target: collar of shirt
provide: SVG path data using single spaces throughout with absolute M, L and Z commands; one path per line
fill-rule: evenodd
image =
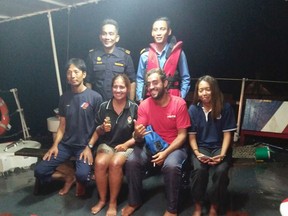
M 197 106 L 201 107 L 205 115 L 206 121 L 207 123 L 208 119 L 208 117 L 209 113 L 213 110 L 211 109 L 208 111 L 206 111 L 204 107 L 200 101 L 199 103 L 198 101 Z
M 110 99 L 107 103 L 106 108 L 106 110 L 114 110 L 112 101 L 114 100 Z M 130 105 L 130 104 L 129 100 L 126 100 L 126 103 L 124 109 L 129 109 Z
M 115 47 L 112 53 L 106 53 L 102 48 L 100 55 L 101 57 L 105 56 L 109 56 L 114 55 L 112 56 L 120 57 L 120 52 L 122 52 L 118 49 L 119 48 L 115 46 Z
M 169 43 L 167 43 L 162 51 L 160 52 L 157 51 L 157 55 L 159 62 L 161 68 L 163 68 L 164 65 L 166 61 L 166 54 L 169 47 Z

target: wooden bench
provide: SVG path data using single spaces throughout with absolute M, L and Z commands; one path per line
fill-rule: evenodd
M 30 148 L 27 147 L 23 148 L 19 150 L 14 153 L 16 157 L 17 156 L 22 156 L 35 157 L 42 158 L 44 155 L 48 150 L 49 149 L 44 149 Z

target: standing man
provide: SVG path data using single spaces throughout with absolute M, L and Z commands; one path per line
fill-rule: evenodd
M 149 48 L 144 49 L 141 54 L 138 66 L 136 82 L 137 82 L 136 95 L 137 100 L 141 102 L 144 99 L 148 96 L 146 86 L 144 81 L 146 72 L 154 68 L 161 68 L 165 73 L 169 82 L 168 85 L 169 92 L 173 95 L 179 96 L 185 98 L 190 88 L 190 76 L 187 62 L 186 57 L 182 49 L 182 41 L 177 42 L 175 37 L 170 35 L 173 33 L 170 24 L 170 20 L 166 17 L 160 17 L 154 21 L 151 34 L 154 39 L 154 43 L 151 43 Z M 171 36 L 170 41 L 167 40 Z
M 88 57 L 87 64 L 88 69 L 87 80 L 86 86 L 95 90 L 101 94 L 104 101 L 106 101 L 112 98 L 111 83 L 112 78 L 117 74 L 121 73 L 125 73 L 128 77 L 131 83 L 131 86 L 129 98 L 134 101 L 135 95 L 135 87 L 136 89 L 135 78 L 136 78 L 135 73 L 134 65 L 132 59 L 130 55 L 130 51 L 116 46 L 120 39 L 119 32 L 119 28 L 118 24 L 115 20 L 111 19 L 105 19 L 102 23 L 99 38 L 102 43 L 103 47 L 102 49 L 91 50 Z
M 60 123 L 53 145 L 44 156 L 42 161 L 35 167 L 34 175 L 42 182 L 48 182 L 54 179 L 61 179 L 65 181 L 64 187 L 59 191 L 59 195 L 66 195 L 73 184 L 77 181 L 76 196 L 84 195 L 85 191 L 85 185 L 89 179 L 90 170 L 93 162 L 92 149 L 94 143 L 89 142 L 96 127 L 96 118 L 99 107 L 102 102 L 101 95 L 94 91 L 87 88 L 84 84 L 84 80 L 86 76 L 86 67 L 85 62 L 81 59 L 72 58 L 67 62 L 66 69 L 66 74 L 67 80 L 71 87 L 71 91 L 67 91 L 60 97 L 59 108 Z M 71 172 L 69 176 L 66 169 L 62 170 L 55 169 L 61 164 L 70 159 L 71 155 L 76 158 L 76 172 Z
M 140 103 L 138 110 L 138 118 L 135 124 L 133 137 L 137 143 L 136 144 L 133 151 L 126 162 L 126 169 L 125 171 L 128 183 L 128 205 L 122 209 L 122 216 L 130 216 L 142 203 L 142 182 L 145 172 L 147 166 L 152 163 L 156 166 L 161 166 L 161 171 L 164 176 L 165 191 L 168 203 L 164 216 L 173 216 L 177 215 L 178 207 L 178 201 L 181 181 L 182 165 L 187 158 L 187 150 L 184 144 L 186 140 L 187 130 L 191 125 L 186 103 L 182 98 L 167 93 L 168 81 L 165 74 L 160 68 L 149 70 L 146 75 L 147 89 L 151 96 Z M 153 126 L 154 131 L 169 145 L 166 149 L 153 155 L 149 151 L 145 145 L 142 145 L 144 137 L 147 133 L 145 127 L 149 125 Z

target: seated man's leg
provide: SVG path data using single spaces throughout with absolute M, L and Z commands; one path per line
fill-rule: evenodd
M 71 157 L 71 153 L 70 149 L 60 144 L 58 146 L 58 154 L 56 158 L 52 157 L 49 161 L 45 160 L 42 161 L 37 164 L 34 170 L 34 175 L 41 183 L 45 182 L 49 182 L 53 179 L 57 179 L 66 181 L 64 186 L 59 192 L 60 195 L 63 195 L 67 193 L 72 185 L 73 185 L 73 180 L 75 183 L 74 171 L 71 171 L 71 169 L 66 169 L 66 166 L 61 165 Z M 71 175 L 67 174 L 71 173 Z
M 59 195 L 64 195 L 68 193 L 71 187 L 75 184 L 76 180 L 75 175 L 75 170 L 73 162 L 73 161 L 68 160 L 70 161 L 66 161 L 58 166 L 52 176 L 52 178 L 60 178 L 62 177 L 64 179 L 65 183 L 63 187 L 59 192 Z
M 79 160 L 80 154 L 82 153 L 83 149 L 79 149 L 76 153 L 76 169 L 75 174 L 77 183 L 76 184 L 76 196 L 81 196 L 85 195 L 85 189 L 86 185 L 90 180 L 91 168 L 91 164 L 90 166 L 86 160 L 84 163 L 84 160 Z
M 123 208 L 122 211 L 122 215 L 125 216 L 131 215 L 142 203 L 142 182 L 146 169 L 147 164 L 151 159 L 151 155 L 149 155 L 146 151 L 145 147 L 142 147 L 142 145 L 138 146 L 140 144 L 136 144 L 133 151 L 129 156 L 126 162 L 125 167 L 125 174 L 127 179 L 128 185 L 128 205 Z
M 49 182 L 53 179 L 52 175 L 55 171 L 57 166 L 68 160 L 71 156 L 71 151 L 63 145 L 59 144 L 58 147 L 58 154 L 56 158 L 54 157 L 50 157 L 52 158 L 48 161 L 49 160 L 43 160 L 37 164 L 34 170 L 34 176 L 40 180 L 40 182 Z
M 169 154 L 164 163 L 162 168 L 162 172 L 164 176 L 165 189 L 168 201 L 168 204 L 166 213 L 169 214 L 167 213 L 177 214 L 178 208 L 178 202 L 179 194 L 181 183 L 182 169 L 182 165 L 187 158 L 188 154 L 187 155 L 187 150 L 186 148 L 182 148 L 176 150 Z

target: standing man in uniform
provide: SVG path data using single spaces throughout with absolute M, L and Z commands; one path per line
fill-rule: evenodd
M 112 98 L 111 83 L 112 78 L 119 73 L 123 73 L 127 75 L 131 83 L 131 86 L 129 98 L 134 101 L 135 95 L 135 87 L 136 89 L 135 78 L 136 78 L 135 73 L 134 65 L 132 59 L 130 55 L 130 51 L 116 46 L 120 39 L 119 32 L 119 28 L 118 24 L 115 20 L 111 19 L 105 19 L 102 23 L 99 38 L 102 43 L 103 47 L 102 49 L 95 49 L 90 51 L 87 61 L 88 72 L 87 77 L 87 81 L 86 86 L 95 90 L 101 94 L 104 102 Z
M 168 87 L 170 94 L 178 96 L 185 98 L 190 88 L 190 75 L 189 71 L 186 57 L 182 49 L 182 41 L 177 42 L 175 37 L 171 36 L 172 30 L 170 24 L 170 20 L 166 17 L 160 17 L 155 20 L 152 26 L 152 30 L 151 34 L 154 39 L 154 43 L 150 43 L 150 47 L 142 50 L 138 66 L 136 82 L 137 82 L 136 93 L 136 99 L 140 102 L 148 96 L 146 87 L 145 82 L 145 76 L 146 72 L 154 68 L 161 68 L 166 74 L 167 78 L 169 82 Z M 169 41 L 169 36 L 171 38 Z

